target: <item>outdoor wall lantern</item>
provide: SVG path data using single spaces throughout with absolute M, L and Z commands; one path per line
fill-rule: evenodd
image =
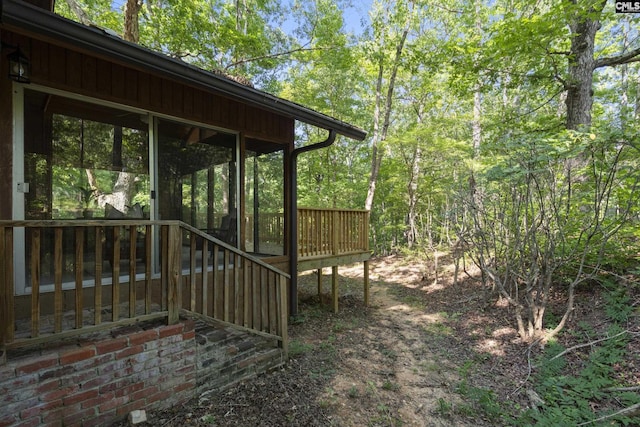
M 8 55 L 7 57 L 9 61 L 9 78 L 17 82 L 22 83 L 30 83 L 31 64 L 27 57 L 23 54 L 19 46 L 18 46 L 15 51 Z

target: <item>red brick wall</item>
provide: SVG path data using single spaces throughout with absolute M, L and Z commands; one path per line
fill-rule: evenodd
M 153 326 L 147 329 L 136 326 L 121 328 L 111 332 L 108 338 L 80 341 L 38 351 L 31 350 L 23 355 L 9 358 L 6 364 L 0 366 L 0 426 L 31 426 L 46 425 L 87 426 L 108 425 L 112 422 L 124 419 L 130 411 L 137 409 L 156 409 L 168 407 L 185 401 L 194 396 L 196 388 L 196 351 L 194 322 L 187 320 L 172 326 Z

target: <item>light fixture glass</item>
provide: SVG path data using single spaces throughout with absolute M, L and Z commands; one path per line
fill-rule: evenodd
M 9 78 L 17 82 L 24 83 L 30 83 L 30 62 L 24 55 L 19 47 L 13 52 L 8 56 L 9 64 Z

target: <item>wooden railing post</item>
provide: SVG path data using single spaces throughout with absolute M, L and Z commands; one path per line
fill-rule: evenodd
M 281 343 L 285 361 L 288 360 L 288 308 L 287 287 L 286 278 L 281 275 L 277 275 L 277 290 L 279 293 L 279 297 L 280 329 L 279 333 L 282 339 Z
M 9 314 L 9 305 L 11 302 L 12 297 L 9 293 L 9 281 L 10 279 L 7 274 L 7 256 L 9 242 L 5 238 L 5 232 L 6 228 L 0 226 L 0 263 L 2 264 L 2 268 L 0 276 L 0 360 L 0 365 L 6 356 L 5 349 L 4 351 L 5 345 L 8 340 L 8 329 L 10 321 L 8 314 Z
M 332 245 L 331 254 L 338 254 L 339 250 L 338 242 L 340 235 L 339 212 L 340 211 L 334 210 L 332 213 L 332 227 L 331 231 L 332 241 Z
M 167 241 L 167 257 L 168 275 L 167 282 L 168 290 L 167 294 L 168 316 L 168 324 L 176 324 L 179 320 L 179 315 L 182 304 L 181 296 L 182 292 L 181 279 L 181 256 L 182 236 L 180 228 L 178 224 L 173 224 L 168 226 Z

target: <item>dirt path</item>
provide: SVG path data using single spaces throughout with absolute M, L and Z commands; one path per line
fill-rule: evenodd
M 181 426 L 186 425 L 231 426 L 463 426 L 491 425 L 479 419 L 470 411 L 461 411 L 465 406 L 456 390 L 461 382 L 460 369 L 465 360 L 466 343 L 462 343 L 448 324 L 450 314 L 438 309 L 441 305 L 438 299 L 451 297 L 432 292 L 445 289 L 437 283 L 426 286 L 424 266 L 405 264 L 389 258 L 371 262 L 371 305 L 365 308 L 362 296 L 362 265 L 340 269 L 340 311 L 336 315 L 330 311 L 328 294 L 323 294 L 323 304 L 318 300 L 315 274 L 300 276 L 300 316 L 290 327 L 290 361 L 286 367 L 224 392 L 194 400 L 183 407 L 151 415 L 149 425 Z M 323 282 L 330 283 L 329 275 Z
M 335 396 L 335 419 L 345 426 L 376 425 L 443 426 L 451 426 L 451 419 L 439 417 L 456 398 L 450 390 L 459 380 L 455 367 L 447 360 L 435 355 L 430 346 L 425 328 L 439 323 L 437 317 L 402 302 L 388 292 L 388 285 L 376 281 L 372 291 L 372 306 L 366 324 L 351 330 L 340 341 L 348 344 L 337 349 L 338 373 L 330 383 L 326 397 Z

